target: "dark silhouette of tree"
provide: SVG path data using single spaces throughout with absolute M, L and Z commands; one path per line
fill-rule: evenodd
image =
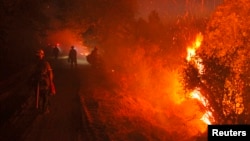
M 0 27 L 0 38 L 1 48 L 0 46 L 1 58 L 0 65 L 5 66 L 6 69 L 1 69 L 1 74 L 7 77 L 12 71 L 17 71 L 27 64 L 30 64 L 30 62 L 33 58 L 33 51 L 38 47 L 42 37 L 46 28 L 47 20 L 45 16 L 42 11 L 43 11 L 43 1 L 22 0 L 12 1 L 4 0 L 0 0 L 0 20 L 1 18 Z

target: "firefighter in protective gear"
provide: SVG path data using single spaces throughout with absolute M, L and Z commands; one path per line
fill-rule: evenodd
M 68 55 L 68 62 L 70 63 L 71 67 L 72 68 L 76 68 L 77 66 L 77 52 L 74 46 L 71 46 L 71 48 Z
M 50 63 L 46 60 L 45 59 L 45 54 L 43 50 L 41 49 L 36 52 L 37 60 L 36 66 L 35 66 L 33 74 L 33 78 L 34 82 L 33 82 L 36 94 L 36 108 L 40 111 L 44 113 L 49 113 L 50 97 L 51 94 L 55 94 L 55 89 L 53 79 L 53 72 Z

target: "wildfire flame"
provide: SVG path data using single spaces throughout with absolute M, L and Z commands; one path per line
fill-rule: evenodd
M 201 95 L 203 94 L 201 94 L 199 89 L 198 88 L 194 90 L 190 93 L 190 97 L 196 99 L 201 102 L 204 107 L 207 107 L 208 106 L 208 102 L 204 96 Z M 201 117 L 201 120 L 207 124 L 209 124 L 210 126 L 211 122 L 210 120 L 212 117 L 212 112 L 208 111 L 204 112 L 206 113 Z
M 198 70 L 200 75 L 201 73 L 202 75 L 204 68 L 204 67 L 202 63 L 202 59 L 198 56 L 196 55 L 196 51 L 201 45 L 203 38 L 202 34 L 200 32 L 198 35 L 197 33 L 196 39 L 192 44 L 192 46 L 188 46 L 187 49 L 187 55 L 186 60 L 189 62 L 193 63 Z M 208 106 L 208 102 L 206 98 L 202 95 L 199 88 L 195 88 L 190 94 L 190 97 L 198 100 L 202 103 L 204 107 L 206 107 Z M 212 112 L 210 111 L 206 111 L 204 115 L 201 118 L 201 120 L 207 124 L 211 124 L 211 119 L 213 119 Z
M 189 63 L 191 61 L 194 56 L 195 58 L 196 52 L 196 51 L 201 45 L 203 38 L 202 34 L 200 32 L 196 37 L 195 43 L 194 41 L 192 45 L 193 46 L 188 46 L 187 49 L 187 57 L 186 58 Z

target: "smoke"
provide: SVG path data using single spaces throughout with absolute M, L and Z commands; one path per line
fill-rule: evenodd
M 161 140 L 187 140 L 203 131 L 205 126 L 199 119 L 202 112 L 194 99 L 185 101 L 186 98 L 179 81 L 179 71 L 185 58 L 187 44 L 194 40 L 196 33 L 204 30 L 208 19 L 199 17 L 186 12 L 183 13 L 177 10 L 172 13 L 179 13 L 172 21 L 173 14 L 168 18 L 163 18 L 162 9 L 155 9 L 150 5 L 145 5 L 147 14 L 140 10 L 141 2 L 133 0 L 92 0 L 90 1 L 76 0 L 69 2 L 57 0 L 52 2 L 49 7 L 54 9 L 48 12 L 51 19 L 50 30 L 47 37 L 53 40 L 62 39 L 60 42 L 72 42 L 75 40 L 63 40 L 70 36 L 73 38 L 82 39 L 82 45 L 90 48 L 97 46 L 101 52 L 102 60 L 104 64 L 107 77 L 114 87 L 115 94 L 111 93 L 105 88 L 96 88 L 96 93 L 94 96 L 102 100 L 98 110 L 103 122 L 111 124 L 119 132 L 113 133 L 114 129 L 109 129 L 107 126 L 107 131 L 113 140 L 120 140 L 118 139 L 125 136 L 131 140 L 131 136 L 139 133 L 143 136 L 150 140 L 158 139 Z M 112 116 L 116 118 L 115 120 L 110 119 L 110 116 L 105 113 L 112 110 Z M 172 1 L 172 5 L 184 4 L 178 1 Z M 100 92 L 105 94 L 100 96 Z M 171 18 L 171 21 L 166 20 Z M 57 34 L 60 33 L 60 38 Z M 160 3 L 163 1 L 156 1 Z

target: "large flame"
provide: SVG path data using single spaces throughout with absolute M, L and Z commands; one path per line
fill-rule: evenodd
M 200 32 L 198 35 L 197 33 L 196 39 L 192 44 L 192 46 L 188 46 L 187 49 L 187 55 L 186 60 L 191 63 L 198 69 L 200 75 L 201 73 L 202 75 L 204 68 L 204 67 L 202 63 L 202 59 L 198 56 L 196 55 L 196 51 L 201 45 L 203 38 L 202 34 Z M 190 94 L 190 97 L 196 99 L 200 101 L 204 107 L 208 107 L 208 102 L 206 98 L 202 95 L 199 88 L 195 88 Z M 207 124 L 211 124 L 211 119 L 213 119 L 212 112 L 210 111 L 206 111 L 204 115 L 201 118 L 201 120 Z
M 188 62 L 192 60 L 193 56 L 194 58 L 196 54 L 196 51 L 201 45 L 203 38 L 202 34 L 200 32 L 196 37 L 195 43 L 194 41 L 192 44 L 192 45 L 187 47 L 187 57 L 186 58 Z M 194 59 L 193 61 L 195 61 Z

